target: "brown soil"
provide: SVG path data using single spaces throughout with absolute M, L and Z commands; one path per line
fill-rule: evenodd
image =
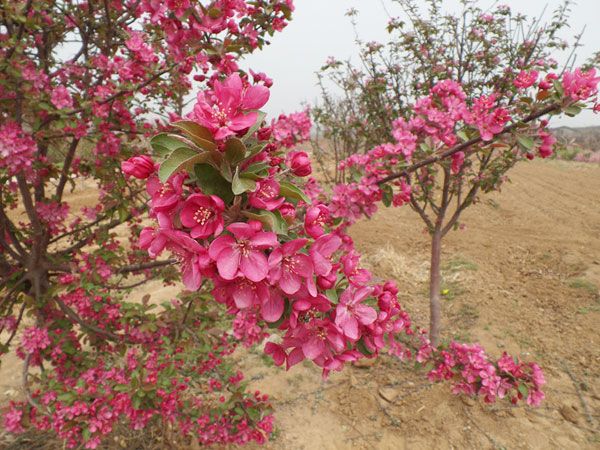
M 424 376 L 390 357 L 382 357 L 370 367 L 352 367 L 322 382 L 319 370 L 307 363 L 287 372 L 271 366 L 258 348 L 238 356 L 252 387 L 270 394 L 276 411 L 277 436 L 266 449 L 587 449 L 600 448 L 600 215 L 600 166 L 554 161 L 523 164 L 512 172 L 512 183 L 506 185 L 502 193 L 483 197 L 480 203 L 466 211 L 463 217 L 466 229 L 452 233 L 443 241 L 445 337 L 482 343 L 491 354 L 498 356 L 505 350 L 543 365 L 547 379 L 546 400 L 540 408 L 513 407 L 506 401 L 491 405 L 451 394 L 447 384 L 429 385 Z M 424 228 L 416 215 L 406 208 L 383 209 L 371 220 L 356 224 L 351 231 L 365 262 L 381 278 L 396 279 L 401 290 L 401 301 L 418 325 L 427 325 L 427 293 L 428 237 L 416 231 Z M 8 360 L 0 367 L 0 402 L 19 395 L 17 361 Z M 155 300 L 173 295 L 172 288 L 156 293 L 160 285 L 154 283 L 136 295 L 152 292 Z
M 517 168 L 502 193 L 482 197 L 480 203 L 466 211 L 463 217 L 466 229 L 448 234 L 443 246 L 444 288 L 449 290 L 444 297 L 445 336 L 481 343 L 495 357 L 506 351 L 542 364 L 547 378 L 546 400 L 540 408 L 514 407 L 505 401 L 492 405 L 452 395 L 446 384 L 429 385 L 423 375 L 389 357 L 380 358 L 373 367 L 348 369 L 322 383 L 318 370 L 307 365 L 287 373 L 275 368 L 265 368 L 259 350 L 246 361 L 246 375 L 253 377 L 255 387 L 273 395 L 279 434 L 269 448 L 284 449 L 559 449 L 600 448 L 600 227 L 600 166 L 553 161 L 524 164 Z M 367 264 L 378 276 L 397 280 L 401 290 L 401 301 L 419 326 L 428 324 L 427 279 L 429 242 L 427 234 L 415 232 L 424 228 L 417 215 L 407 208 L 383 209 L 373 218 L 357 224 L 350 231 Z

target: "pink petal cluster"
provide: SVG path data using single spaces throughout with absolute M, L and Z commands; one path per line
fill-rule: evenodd
M 277 144 L 286 148 L 291 148 L 310 139 L 310 134 L 312 126 L 309 109 L 303 111 L 297 112 L 287 115 L 282 114 L 275 120 L 273 120 L 271 125 L 273 137 Z
M 53 89 L 51 95 L 51 101 L 56 108 L 61 109 L 73 108 L 73 100 L 71 95 L 67 88 L 61 85 Z
M 23 348 L 27 353 L 32 354 L 39 351 L 44 349 L 51 345 L 51 342 L 48 334 L 48 330 L 46 329 L 35 327 L 30 327 L 23 330 L 23 332 L 21 340 L 21 344 Z
M 183 226 L 191 229 L 190 236 L 195 239 L 204 239 L 210 236 L 217 236 L 223 231 L 224 221 L 222 215 L 225 209 L 225 205 L 221 198 L 214 195 L 209 196 L 198 193 L 189 196 L 184 203 L 180 214 L 181 222 Z
M 514 82 L 515 87 L 522 89 L 526 89 L 534 85 L 537 81 L 539 73 L 536 70 L 526 71 L 521 70 L 515 79 Z
M 287 163 L 291 170 L 293 174 L 299 177 L 304 177 L 310 175 L 312 171 L 311 165 L 309 157 L 307 153 L 303 151 L 294 151 L 287 154 L 288 163 Z
M 257 110 L 267 103 L 269 96 L 269 90 L 265 86 L 257 85 L 244 87 L 244 83 L 238 73 L 234 73 L 222 81 L 215 81 L 212 92 L 199 91 L 196 104 L 190 118 L 214 133 L 215 139 L 222 140 L 249 128 L 256 123 L 258 116 Z
M 31 167 L 34 153 L 36 152 L 36 146 L 35 142 L 30 135 L 23 131 L 19 125 L 11 121 L 7 121 L 0 125 L 0 169 L 5 170 L 11 175 L 24 171 Z
M 596 77 L 596 70 L 592 68 L 586 71 L 582 71 L 579 67 L 572 72 L 566 71 L 563 75 L 562 80 L 562 84 L 565 96 L 570 97 L 573 101 L 587 100 L 594 96 L 598 93 L 598 84 L 600 81 L 600 77 Z

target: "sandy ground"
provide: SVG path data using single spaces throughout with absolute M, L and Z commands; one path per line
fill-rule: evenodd
M 464 214 L 465 230 L 450 233 L 443 244 L 444 288 L 449 290 L 444 298 L 445 336 L 482 343 L 490 353 L 498 356 L 505 350 L 542 364 L 548 381 L 547 399 L 540 408 L 513 407 L 504 401 L 492 406 L 471 399 L 452 395 L 447 385 L 430 385 L 423 375 L 387 356 L 368 367 L 352 367 L 322 382 L 319 370 L 306 363 L 287 372 L 272 366 L 257 348 L 238 356 L 252 387 L 271 394 L 276 413 L 277 434 L 268 449 L 600 449 L 600 246 L 600 166 L 557 161 L 524 163 L 512 173 L 512 183 L 506 185 L 501 193 L 484 197 Z M 406 207 L 397 209 L 382 209 L 373 219 L 356 224 L 351 231 L 367 265 L 380 277 L 395 279 L 401 288 L 401 300 L 419 326 L 427 323 L 427 289 L 428 239 L 418 218 Z M 19 362 L 8 358 L 0 369 L 0 402 L 19 396 Z M 139 297 L 150 291 L 156 301 L 173 295 L 173 288 L 162 288 L 157 281 L 135 292 Z

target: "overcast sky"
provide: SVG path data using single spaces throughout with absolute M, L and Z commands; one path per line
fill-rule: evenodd
M 363 41 L 384 41 L 388 38 L 385 28 L 388 18 L 385 8 L 393 16 L 401 15 L 399 8 L 390 0 L 295 0 L 296 10 L 292 21 L 284 31 L 275 35 L 270 46 L 246 58 L 241 67 L 264 72 L 273 78 L 275 83 L 271 90 L 271 99 L 265 109 L 272 116 L 300 109 L 303 102 L 311 103 L 318 99 L 319 92 L 316 86 L 315 72 L 321 67 L 328 56 L 334 56 L 338 59 L 356 58 L 356 48 L 353 29 L 349 19 L 345 14 L 348 9 L 355 8 L 359 11 L 358 26 L 360 36 Z M 563 37 L 570 41 L 586 25 L 578 60 L 583 61 L 600 48 L 600 0 L 578 0 L 572 7 L 570 31 Z M 546 16 L 562 1 L 558 0 L 502 0 L 500 4 L 507 4 L 515 11 L 531 16 L 538 16 L 548 4 Z M 554 121 L 555 125 L 570 125 L 579 126 L 600 125 L 600 115 L 585 112 L 575 118 L 559 119 Z M 460 8 L 458 0 L 443 0 L 448 11 L 456 11 Z M 480 5 L 485 8 L 492 4 L 493 0 L 481 0 Z

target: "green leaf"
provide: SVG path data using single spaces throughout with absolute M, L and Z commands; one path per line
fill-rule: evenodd
M 534 139 L 528 136 L 520 135 L 516 135 L 517 142 L 518 142 L 521 147 L 527 150 L 532 150 L 535 144 L 535 143 Z
M 572 117 L 576 116 L 577 115 L 581 112 L 582 108 L 576 105 L 571 105 L 562 110 L 567 116 Z
M 288 228 L 287 224 L 279 212 L 279 211 L 272 212 L 268 211 L 262 211 L 255 213 L 244 211 L 243 214 L 250 219 L 256 220 L 261 222 L 267 229 L 281 235 L 287 235 Z
M 234 165 L 238 163 L 244 159 L 246 154 L 246 147 L 242 140 L 234 137 L 229 139 L 225 144 L 225 159 L 230 163 Z
M 461 141 L 465 142 L 469 140 L 469 138 L 465 129 L 461 129 L 456 133 L 457 135 L 461 140 Z
M 263 162 L 260 162 L 249 165 L 245 170 L 240 176 L 243 177 L 248 178 L 252 180 L 258 180 L 264 178 L 268 175 L 268 171 L 269 165 Z
M 70 392 L 66 392 L 57 396 L 57 400 L 61 401 L 61 402 L 69 404 L 73 402 L 74 401 L 76 397 L 74 393 Z
M 391 206 L 393 198 L 393 189 L 390 185 L 386 184 L 381 185 L 382 195 L 382 203 L 387 207 Z
M 422 142 L 419 146 L 421 150 L 427 154 L 433 153 L 432 152 L 433 150 L 431 146 L 424 142 Z
M 134 409 L 140 409 L 142 401 L 142 398 L 137 396 L 134 396 L 132 400 L 132 405 Z
M 203 149 L 209 151 L 214 151 L 217 147 L 214 141 L 212 134 L 209 130 L 194 122 L 185 120 L 172 123 L 172 126 L 181 130 L 197 145 Z
M 564 90 L 562 84 L 560 80 L 553 80 L 554 89 L 555 89 L 558 94 L 562 97 L 564 96 Z
M 261 416 L 261 415 L 260 411 L 256 408 L 247 408 L 247 413 L 249 417 L 253 422 L 257 422 L 260 420 Z
M 337 304 L 339 301 L 338 296 L 337 289 L 333 288 L 328 290 L 327 291 L 326 289 L 325 294 L 332 303 Z
M 249 148 L 245 157 L 245 159 L 249 159 L 259 153 L 265 148 L 267 144 L 261 143 L 263 144 L 257 144 Z
M 186 167 L 192 168 L 195 163 L 207 161 L 210 156 L 210 152 L 204 152 L 200 153 L 188 147 L 181 147 L 174 150 L 164 162 L 160 165 L 159 172 L 159 178 L 163 183 L 167 181 L 170 176 Z
M 281 195 L 282 195 L 288 199 L 301 200 L 308 204 L 312 203 L 310 200 L 302 190 L 296 186 L 288 182 L 284 181 L 280 183 L 280 191 Z
M 366 346 L 362 337 L 357 343 L 357 348 L 362 354 L 366 356 L 370 356 L 373 354 Z
M 520 383 L 518 387 L 518 392 L 522 394 L 524 398 L 527 398 L 528 396 L 528 389 L 526 385 L 522 383 Z
M 233 177 L 232 184 L 232 190 L 235 195 L 240 195 L 244 193 L 244 192 L 253 191 L 256 189 L 256 182 L 248 177 L 240 176 L 239 172 L 239 168 L 236 168 L 236 171 Z
M 258 112 L 258 116 L 256 121 L 253 126 L 249 129 L 247 133 L 243 136 L 242 141 L 246 141 L 249 138 L 254 135 L 254 134 L 261 126 L 263 121 L 266 116 L 266 113 L 262 111 L 256 111 Z
M 228 205 L 233 199 L 234 194 L 232 193 L 231 183 L 226 180 L 216 168 L 209 164 L 196 164 L 194 167 L 194 172 L 196 176 L 198 185 L 203 192 L 208 195 L 215 195 L 219 197 Z
M 155 154 L 160 157 L 166 157 L 175 150 L 183 146 L 183 142 L 172 135 L 167 133 L 160 133 L 152 138 L 150 141 L 150 144 Z

